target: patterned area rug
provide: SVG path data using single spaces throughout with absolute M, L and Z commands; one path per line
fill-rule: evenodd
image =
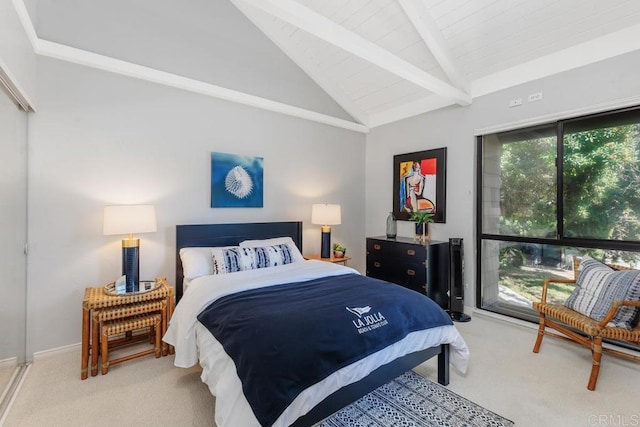
M 382 426 L 386 427 L 463 426 L 514 426 L 513 422 L 490 411 L 450 391 L 446 388 L 430 381 L 412 371 L 408 371 L 394 380 L 380 387 L 315 426 L 322 427 L 367 427 Z

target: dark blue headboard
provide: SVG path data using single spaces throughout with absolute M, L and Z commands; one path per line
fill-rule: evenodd
M 179 252 L 182 247 L 201 247 L 234 246 L 245 240 L 254 239 L 263 239 L 290 236 L 302 252 L 302 222 L 298 221 L 287 222 L 244 223 L 218 224 L 176 225 L 176 302 L 180 299 L 183 293 L 183 270 Z

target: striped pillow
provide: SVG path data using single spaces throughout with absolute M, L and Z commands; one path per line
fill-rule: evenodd
M 294 262 L 294 257 L 289 246 L 285 244 L 280 244 L 264 247 L 252 247 L 254 248 L 241 247 L 240 250 L 248 259 L 250 257 L 250 264 L 245 262 L 245 269 L 250 269 L 272 267 L 287 264 Z
M 245 269 L 242 255 L 239 247 L 228 247 L 224 248 L 211 248 L 211 257 L 212 263 L 211 274 L 223 274 L 241 271 Z
M 586 255 L 581 261 L 578 272 L 577 285 L 572 294 L 565 303 L 566 306 L 587 316 L 597 321 L 603 320 L 615 300 L 640 300 L 640 270 L 625 270 L 617 271 Z M 619 308 L 609 325 L 628 329 L 632 329 L 638 322 L 640 307 L 623 306 Z
M 294 259 L 290 249 L 286 244 L 263 247 L 255 247 L 251 248 L 245 247 L 212 248 L 211 252 L 212 266 L 212 274 L 223 274 L 235 272 L 282 265 L 292 263 Z

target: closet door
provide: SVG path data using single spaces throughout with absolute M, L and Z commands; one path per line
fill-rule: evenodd
M 0 395 L 10 379 L 15 367 L 25 362 L 26 306 L 26 257 L 25 253 L 27 208 L 27 113 L 19 109 L 4 91 L 0 89 L 0 264 Z

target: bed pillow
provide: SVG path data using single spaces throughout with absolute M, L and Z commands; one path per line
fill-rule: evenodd
M 182 262 L 183 270 L 183 276 L 189 280 L 205 275 L 209 275 L 213 273 L 211 255 L 211 248 L 207 247 L 188 247 L 180 249 L 179 254 Z
M 263 247 L 242 247 L 212 248 L 211 252 L 212 268 L 212 274 L 224 274 L 261 268 L 272 267 L 287 264 L 294 262 L 289 245 L 282 244 Z
M 229 246 L 225 247 L 192 247 L 182 248 L 179 252 L 183 267 L 183 275 L 186 279 L 191 280 L 205 275 L 220 274 L 224 274 L 244 270 L 244 264 L 238 246 Z
M 240 243 L 240 247 L 256 248 L 257 247 L 270 247 L 280 245 L 285 245 L 289 248 L 292 258 L 292 262 L 297 262 L 305 260 L 303 256 L 291 237 L 280 237 L 276 238 L 257 240 L 246 240 Z
M 572 294 L 565 303 L 566 306 L 587 316 L 597 321 L 603 320 L 615 300 L 640 300 L 640 270 L 623 270 L 617 271 L 596 260 L 587 256 L 582 259 L 578 270 L 577 285 Z M 612 326 L 628 329 L 632 329 L 638 322 L 640 307 L 621 306 L 611 321 Z
M 263 246 L 248 248 L 240 248 L 240 251 L 247 251 L 247 255 L 243 255 L 246 262 L 245 267 L 247 270 L 251 270 L 255 268 L 276 267 L 280 265 L 291 264 L 292 262 L 296 262 L 294 253 L 291 250 L 291 246 L 284 244 L 279 245 Z
M 249 262 L 243 256 L 241 248 L 237 246 L 233 247 L 229 247 L 211 248 L 211 252 L 212 274 L 225 274 L 247 270 L 246 266 Z

